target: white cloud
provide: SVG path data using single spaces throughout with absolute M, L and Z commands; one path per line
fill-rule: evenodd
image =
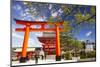
M 45 16 L 41 17 L 35 18 L 35 21 L 45 21 L 46 19 L 46 17 Z
M 20 39 L 23 39 L 23 36 L 20 35 L 14 32 L 13 31 L 12 36 Z
M 50 3 L 49 7 L 50 11 L 52 9 L 52 5 Z
M 52 16 L 55 18 L 56 16 L 57 18 L 58 12 L 55 12 L 53 14 L 52 12 Z
M 29 3 L 27 2 L 23 2 L 24 5 L 27 5 Z
M 27 8 L 26 7 L 25 12 L 28 12 L 30 10 Z
M 15 47 L 21 47 L 23 42 L 24 36 L 16 33 L 12 33 L 13 38 L 12 39 L 12 46 Z M 42 47 L 41 43 L 42 44 L 43 43 L 39 42 L 39 41 L 35 36 L 33 39 L 29 37 L 28 43 L 28 47 Z
M 92 31 L 90 31 L 86 33 L 86 35 L 87 37 L 91 35 L 92 33 Z
M 59 9 L 58 11 L 59 13 L 63 13 L 62 9 Z
M 18 5 L 16 5 L 12 7 L 16 10 L 21 10 L 23 8 L 21 6 L 17 4 Z
M 23 18 L 24 17 L 26 16 L 26 12 L 25 14 L 22 10 L 20 14 Z
M 42 32 L 34 32 L 35 35 L 39 37 L 43 35 Z
M 43 21 L 45 20 L 41 17 L 40 17 L 35 20 L 37 21 Z

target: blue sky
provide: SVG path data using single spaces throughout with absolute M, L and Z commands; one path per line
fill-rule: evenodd
M 67 17 L 68 18 L 62 19 L 64 18 L 64 14 L 61 8 L 59 8 L 63 5 L 59 4 L 46 4 L 32 3 L 33 7 L 31 8 L 30 9 L 34 10 L 34 15 L 32 15 L 27 12 L 30 10 L 26 8 L 25 3 L 26 2 L 22 2 L 14 1 L 13 0 L 11 8 L 12 18 L 11 17 L 12 23 L 12 47 L 18 47 L 22 46 L 24 34 L 24 32 L 17 32 L 16 33 L 15 28 L 24 27 L 20 25 L 17 25 L 14 20 L 15 19 L 23 20 L 32 21 L 47 21 L 50 16 L 52 16 L 54 19 L 54 21 L 57 21 L 56 17 L 59 16 L 61 19 L 67 21 L 65 20 L 71 21 L 70 23 L 74 24 L 72 21 L 72 19 L 75 20 L 74 15 L 74 14 Z M 79 40 L 85 40 L 83 41 L 90 40 L 95 42 L 95 23 L 90 23 L 92 24 L 86 23 L 82 23 L 80 26 L 80 27 L 76 27 L 76 28 L 77 29 L 72 32 L 73 36 Z M 37 38 L 37 37 L 42 36 L 42 32 L 31 32 L 30 35 L 28 44 L 30 44 L 27 46 L 31 47 L 35 47 L 33 46 L 37 47 L 41 47 L 41 44 L 43 44 L 39 42 Z M 89 13 L 90 6 L 83 6 L 83 8 L 80 8 L 80 10 L 84 15 L 84 7 L 87 7 L 87 10 L 85 10 Z M 80 28 L 81 27 L 81 28 L 79 32 L 76 31 Z M 67 6 L 74 6 L 72 5 L 64 5 Z M 77 12 L 77 9 L 76 10 Z

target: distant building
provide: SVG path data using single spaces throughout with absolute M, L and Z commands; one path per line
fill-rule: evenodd
M 14 47 L 16 48 L 12 48 L 12 60 L 19 60 L 21 56 L 22 51 L 22 47 Z M 28 59 L 33 59 L 34 55 L 35 55 L 34 50 L 35 52 L 35 48 L 33 47 L 28 47 L 27 50 L 27 55 Z
M 88 40 L 87 39 L 85 46 L 86 46 L 85 51 L 91 51 L 95 50 L 95 43 Z

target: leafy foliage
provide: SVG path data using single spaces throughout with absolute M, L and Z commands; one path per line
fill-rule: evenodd
M 55 4 L 41 4 L 41 3 L 36 6 L 33 5 L 38 3 L 34 3 L 34 4 L 31 2 L 25 1 L 27 2 L 23 2 L 27 9 L 29 9 L 28 13 L 29 11 L 29 15 L 30 13 L 33 17 L 40 16 L 41 16 L 41 9 L 42 11 L 41 7 L 42 8 L 48 9 L 50 6 L 51 5 L 53 6 L 49 9 L 50 15 L 46 20 L 46 21 L 51 22 L 55 22 L 64 21 L 63 27 L 64 25 L 64 28 L 65 26 L 64 31 L 68 32 L 69 30 L 73 30 L 70 28 L 74 28 L 74 27 L 86 22 L 89 23 L 95 23 L 95 19 L 96 13 L 95 14 L 96 11 L 95 6 L 89 6 L 75 5 L 66 5 L 60 4 L 60 6 Z M 51 16 L 53 15 L 51 14 L 55 12 L 57 12 L 57 16 L 55 17 Z M 70 25 L 72 19 L 73 21 L 74 19 L 74 25 L 76 26 L 71 25 L 73 26 Z M 70 20 L 67 20 L 70 16 L 74 17 Z M 49 24 L 52 25 L 52 23 Z M 47 7 L 44 7 L 45 6 Z
M 74 38 L 72 34 L 66 33 L 61 33 L 60 37 L 61 47 L 63 51 L 73 51 L 71 50 L 76 51 L 77 51 L 81 49 L 82 47 L 83 49 L 83 47 L 82 43 Z
M 89 58 L 95 58 L 96 56 L 96 52 L 95 51 L 91 51 L 89 52 L 85 52 L 84 54 L 80 54 L 80 58 L 82 59 Z
M 67 51 L 66 51 L 64 55 L 65 60 L 71 60 L 72 58 L 71 52 Z
M 68 21 L 64 21 L 63 26 L 63 32 L 69 32 L 71 29 L 71 27 Z

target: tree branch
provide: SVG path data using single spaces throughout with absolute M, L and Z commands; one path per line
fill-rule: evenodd
M 82 21 L 77 24 L 81 24 L 81 23 L 89 20 L 96 16 L 95 14 L 85 20 Z
M 65 19 L 65 18 L 69 16 L 69 15 L 73 13 L 73 12 L 78 6 L 74 7 L 70 12 L 71 13 L 66 14 L 63 19 L 64 21 Z

